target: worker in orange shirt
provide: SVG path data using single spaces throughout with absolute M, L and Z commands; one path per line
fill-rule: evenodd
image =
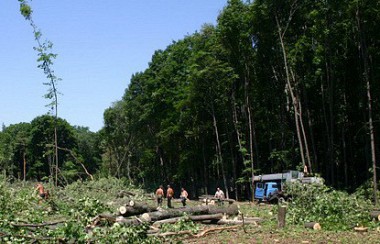
M 167 206 L 168 208 L 172 208 L 171 201 L 174 196 L 174 192 L 170 185 L 168 185 L 167 188 L 167 195 L 166 193 L 167 201 Z

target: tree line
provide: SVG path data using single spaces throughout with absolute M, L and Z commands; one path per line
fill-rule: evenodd
M 249 197 L 252 175 L 295 169 L 301 170 L 306 166 L 310 174 L 320 174 L 329 185 L 342 189 L 353 190 L 373 178 L 372 184 L 376 190 L 376 159 L 379 155 L 379 140 L 374 133 L 379 130 L 380 64 L 380 40 L 377 24 L 380 19 L 380 6 L 376 1 L 360 0 L 319 1 L 303 0 L 281 1 L 259 0 L 253 1 L 229 0 L 219 15 L 216 26 L 205 24 L 200 31 L 173 42 L 165 50 L 158 50 L 154 53 L 147 69 L 133 75 L 123 97 L 104 112 L 104 126 L 98 133 L 90 133 L 87 128 L 72 127 L 62 120 L 57 124 L 66 127 L 74 139 L 70 145 L 65 145 L 71 140 L 58 139 L 58 147 L 70 149 L 90 172 L 124 178 L 152 189 L 162 183 L 169 183 L 175 186 L 185 186 L 194 194 L 208 193 L 218 186 L 226 190 L 227 196 L 235 198 Z M 7 138 L 13 143 L 4 143 L 11 130 L 37 132 L 38 124 L 49 120 L 49 115 L 34 119 L 40 122 L 14 125 L 4 128 L 0 135 L 0 167 L 15 175 L 23 175 L 20 167 L 24 153 L 29 154 L 29 175 L 38 176 L 38 167 L 43 170 L 44 175 L 49 175 L 49 152 L 52 138 L 47 125 L 39 138 L 47 139 L 41 143 L 37 143 L 13 136 Z M 60 150 L 59 164 L 63 167 L 62 175 L 72 172 L 71 179 L 78 179 L 78 172 L 84 172 L 69 151 Z M 4 148 L 11 146 L 14 151 Z

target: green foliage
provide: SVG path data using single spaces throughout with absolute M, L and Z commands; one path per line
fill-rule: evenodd
M 91 240 L 96 240 L 96 243 L 142 243 L 146 244 L 161 243 L 158 239 L 154 238 L 147 237 L 147 230 L 150 228 L 146 225 L 134 226 L 125 227 L 127 226 L 122 226 L 118 224 L 114 224 L 111 228 L 106 229 L 102 228 L 95 228 L 91 234 L 89 234 L 87 238 Z
M 147 236 L 148 225 L 130 226 L 123 226 L 116 224 L 110 226 L 98 227 L 94 228 L 90 231 L 86 231 L 86 227 L 91 224 L 94 217 L 101 213 L 111 212 L 117 207 L 108 205 L 109 201 L 116 199 L 116 193 L 122 189 L 127 189 L 132 192 L 141 193 L 140 198 L 141 199 L 142 191 L 131 186 L 125 185 L 123 181 L 114 178 L 102 179 L 95 181 L 81 183 L 77 182 L 69 186 L 65 189 L 53 188 L 52 186 L 46 185 L 51 194 L 49 200 L 41 200 L 34 189 L 34 185 L 30 182 L 15 182 L 11 184 L 3 176 L 0 181 L 0 226 L 2 234 L 0 238 L 1 242 L 23 243 L 27 240 L 33 239 L 46 238 L 53 242 L 58 239 L 64 242 L 81 243 L 95 242 L 98 243 L 159 243 L 158 239 Z M 32 229 L 25 227 L 15 227 L 10 223 L 22 224 L 26 223 L 37 224 L 57 221 L 63 221 L 63 223 L 57 225 L 53 228 L 43 227 Z M 120 206 L 119 203 L 115 206 Z
M 194 232 L 192 233 L 197 233 L 200 229 L 200 225 L 192 221 L 187 218 L 186 213 L 180 220 L 173 224 L 165 224 L 161 225 L 160 231 L 163 233 L 166 232 L 175 232 L 187 230 Z
M 29 20 L 31 18 L 32 10 L 30 6 L 26 3 L 27 2 L 23 0 L 19 0 L 20 4 L 20 11 L 22 15 L 25 19 Z
M 369 212 L 371 209 L 371 201 L 357 195 L 351 195 L 345 192 L 335 190 L 324 185 L 312 184 L 303 184 L 297 182 L 286 185 L 287 193 L 293 196 L 291 201 L 288 205 L 288 209 L 287 220 L 295 224 L 302 224 L 306 222 L 318 222 L 327 230 L 346 230 L 358 225 L 366 225 L 370 224 Z

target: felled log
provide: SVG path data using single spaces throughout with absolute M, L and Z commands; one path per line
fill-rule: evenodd
M 194 215 L 186 216 L 186 220 L 187 219 L 194 221 L 198 221 L 213 220 L 219 220 L 223 218 L 223 214 L 221 213 L 217 213 L 219 214 L 198 215 Z M 159 226 L 163 224 L 170 224 L 175 223 L 184 218 L 185 217 L 175 217 L 173 218 L 165 219 L 157 221 L 153 223 L 153 226 Z
M 304 224 L 305 229 L 306 228 L 310 228 L 314 230 L 321 230 L 321 225 L 317 222 L 308 222 Z
M 377 220 L 380 221 L 380 211 L 378 210 L 374 210 L 376 211 L 372 211 L 371 210 L 370 215 L 372 218 Z
M 18 227 L 34 227 L 38 228 L 39 227 L 43 227 L 48 226 L 55 225 L 67 222 L 65 221 L 57 221 L 53 222 L 37 223 L 36 224 L 30 223 L 15 223 L 13 222 L 9 223 L 13 226 Z
M 117 195 L 118 198 L 122 198 L 128 196 L 126 197 L 136 196 L 136 193 L 130 192 L 131 191 L 121 190 Z
M 182 216 L 185 213 L 189 215 L 199 215 L 212 214 L 216 214 L 220 213 L 228 215 L 237 215 L 238 213 L 238 209 L 237 205 L 229 205 L 228 207 L 224 207 L 205 205 L 207 206 L 201 206 L 187 207 L 174 209 L 170 209 L 142 214 L 140 217 L 143 221 L 147 221 L 148 222 L 171 218 L 178 217 Z
M 248 224 L 252 224 L 257 225 L 257 222 L 253 220 L 246 220 L 246 219 L 243 221 L 244 220 L 227 219 L 221 219 L 217 221 L 216 224 L 221 225 L 235 225 Z
M 216 227 L 205 229 L 200 232 L 197 234 L 193 234 L 193 232 L 188 230 L 183 231 L 171 232 L 160 233 L 150 234 L 147 235 L 151 236 L 155 236 L 164 237 L 178 235 L 184 235 L 186 234 L 196 238 L 202 237 L 211 232 L 214 232 L 226 230 L 233 230 L 239 228 L 239 226 L 229 226 L 227 227 Z
M 128 204 L 130 206 L 136 209 L 140 209 L 141 211 L 150 212 L 157 211 L 157 208 L 152 206 L 150 206 L 146 203 L 141 202 L 137 202 L 133 200 L 130 200 Z
M 148 212 L 158 211 L 157 210 L 155 207 L 150 206 L 145 203 L 139 203 L 132 200 L 125 205 L 119 207 L 119 214 L 125 217 L 137 215 Z
M 206 205 L 211 201 L 217 202 L 217 201 L 228 202 L 230 204 L 232 204 L 236 201 L 233 199 L 220 199 L 216 198 L 212 195 L 203 195 L 198 198 L 200 199 L 204 201 L 205 201 Z
M 357 232 L 367 232 L 368 230 L 368 228 L 366 227 L 360 226 L 356 226 L 358 227 L 354 227 L 354 231 Z
M 137 218 L 125 218 L 121 216 L 118 216 L 117 218 L 116 216 L 115 223 L 118 223 L 124 225 L 138 225 L 142 223 L 142 221 Z

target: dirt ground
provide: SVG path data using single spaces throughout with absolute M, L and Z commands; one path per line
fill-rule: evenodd
M 277 243 L 281 244 L 294 243 L 380 243 L 380 232 L 375 230 L 364 233 L 346 232 L 339 232 L 313 231 L 295 232 L 290 229 L 285 229 L 280 231 L 276 230 L 272 231 L 262 230 L 259 227 L 255 229 L 249 228 L 246 234 L 242 229 L 235 231 L 228 230 L 219 233 L 215 233 L 199 238 L 182 239 L 183 243 L 196 243 L 200 244 L 221 243 L 235 244 L 240 243 Z
M 210 232 L 199 238 L 188 236 L 175 237 L 174 239 L 167 239 L 163 242 L 175 242 L 204 244 L 214 244 L 221 243 L 230 244 L 263 243 L 277 243 L 281 244 L 296 243 L 380 243 L 380 226 L 374 229 L 370 229 L 366 232 L 360 233 L 353 231 L 334 231 L 318 230 L 312 230 L 306 229 L 301 226 L 292 226 L 288 225 L 281 229 L 277 228 L 277 223 L 276 216 L 271 214 L 272 205 L 258 205 L 254 203 L 240 202 L 239 203 L 241 211 L 248 217 L 261 217 L 267 220 L 257 225 L 250 225 L 240 226 L 236 229 L 228 230 L 224 230 L 216 232 Z M 203 226 L 206 228 L 221 227 L 219 226 Z

